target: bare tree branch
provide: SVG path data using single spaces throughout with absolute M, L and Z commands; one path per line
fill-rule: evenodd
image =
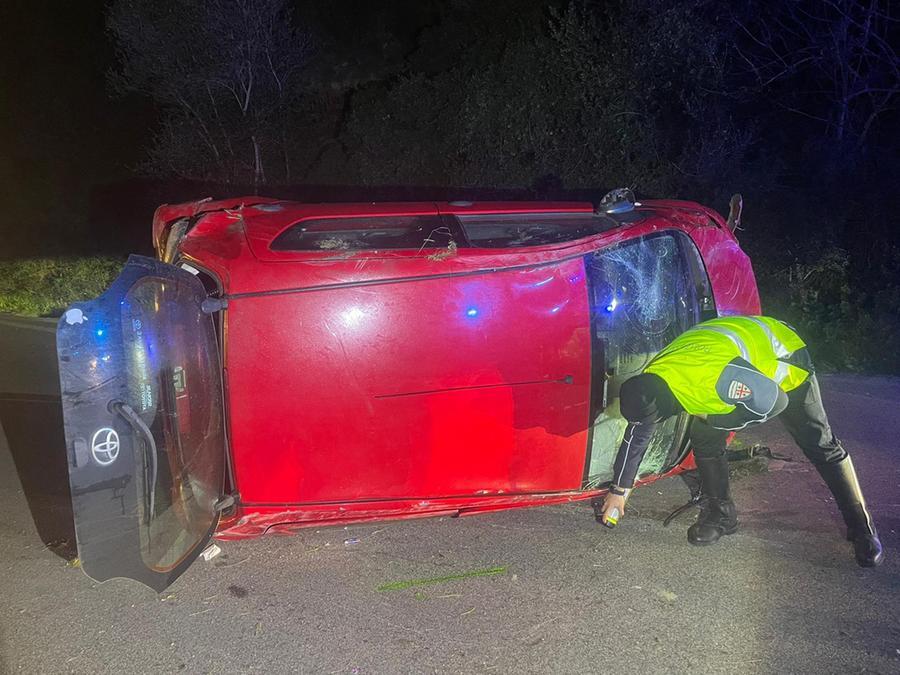
M 174 0 L 165 3 L 154 0 L 114 0 L 109 9 L 106 23 L 116 45 L 117 63 L 109 79 L 119 91 L 134 91 L 149 96 L 161 106 L 163 133 L 157 134 L 157 144 L 151 150 L 151 162 L 161 172 L 194 177 L 262 184 L 270 177 L 266 167 L 274 160 L 285 168 L 281 180 L 288 176 L 289 162 L 281 158 L 287 147 L 285 119 L 304 92 L 298 76 L 307 62 L 309 41 L 293 26 L 289 0 Z
M 780 107 L 823 124 L 828 135 L 839 142 L 849 138 L 859 147 L 870 133 L 874 120 L 893 105 L 900 90 L 900 59 L 890 37 L 890 4 L 885 0 L 819 0 L 812 2 L 786 0 L 764 5 L 753 4 L 744 16 L 732 17 L 740 38 L 733 49 L 737 59 L 746 65 L 755 78 L 757 90 L 765 93 L 778 83 L 779 89 L 770 92 Z M 802 85 L 785 90 L 784 84 Z

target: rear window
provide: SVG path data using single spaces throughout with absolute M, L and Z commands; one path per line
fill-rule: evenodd
M 145 446 L 142 455 L 155 452 L 156 457 L 145 457 L 136 482 L 145 500 L 139 503 L 141 554 L 145 564 L 156 572 L 169 572 L 195 547 L 212 525 L 215 517 L 214 505 L 222 488 L 224 438 L 221 405 L 222 394 L 211 318 L 200 311 L 195 287 L 161 277 L 144 277 L 128 291 L 121 304 L 130 401 L 153 436 L 154 443 Z
M 569 214 L 513 214 L 457 216 L 471 246 L 481 248 L 501 248 L 539 246 L 576 240 L 602 233 L 618 226 L 616 221 L 606 216 L 587 213 Z
M 409 216 L 317 218 L 300 221 L 278 236 L 270 246 L 273 251 L 332 251 L 336 252 L 383 249 L 410 249 L 447 248 L 454 239 L 452 231 L 438 215 Z

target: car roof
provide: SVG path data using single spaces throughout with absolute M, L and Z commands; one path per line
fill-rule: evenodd
M 589 201 L 495 201 L 307 203 L 251 195 L 213 201 L 209 199 L 175 205 L 163 205 L 156 210 L 153 226 L 154 245 L 160 252 L 170 225 L 185 218 L 189 219 L 188 231 L 179 247 L 184 255 L 200 264 L 213 264 L 221 276 L 231 276 L 237 269 L 248 270 L 253 263 L 302 261 L 323 263 L 333 260 L 365 260 L 409 257 L 409 251 L 377 250 L 347 253 L 341 252 L 279 249 L 272 244 L 279 235 L 305 219 L 407 216 L 472 216 L 510 214 L 540 215 L 554 213 L 610 219 L 606 213 L 598 213 Z M 644 200 L 633 211 L 611 215 L 618 225 L 603 229 L 609 232 L 633 231 L 630 226 L 643 222 L 654 229 L 660 227 L 690 228 L 705 224 L 725 227 L 725 220 L 713 210 L 693 202 L 670 200 Z M 521 248 L 467 249 L 464 258 L 483 256 L 504 256 L 503 264 L 512 264 L 512 256 L 523 261 L 544 251 L 554 250 L 556 256 L 579 242 L 571 241 Z M 462 263 L 462 257 L 454 255 L 453 260 Z M 218 263 L 209 261 L 211 255 Z
M 338 217 L 438 215 L 544 213 L 578 213 L 591 214 L 595 208 L 590 202 L 502 201 L 397 202 L 317 203 L 306 203 L 250 195 L 220 200 L 203 200 L 173 205 L 162 205 L 156 210 L 153 223 L 153 240 L 157 248 L 166 226 L 173 221 L 186 217 L 196 220 L 205 214 L 222 213 L 240 220 L 251 248 L 256 255 L 264 255 L 275 238 L 286 229 L 304 219 Z
M 671 228 L 689 230 L 708 224 L 725 230 L 725 220 L 711 209 L 693 202 L 644 200 L 632 211 L 610 215 L 597 213 L 590 202 L 497 201 L 493 202 L 381 202 L 312 204 L 251 196 L 216 201 L 208 200 L 159 207 L 154 218 L 154 241 L 158 251 L 168 232 L 168 226 L 185 218 L 191 222 L 178 247 L 182 260 L 213 273 L 230 293 L 263 293 L 289 287 L 323 287 L 336 283 L 371 282 L 376 279 L 409 278 L 433 274 L 438 266 L 443 274 L 472 273 L 537 264 L 586 253 L 598 245 L 607 246 L 631 237 Z M 420 255 L 418 251 L 385 249 L 349 251 L 279 249 L 271 245 L 280 234 L 305 218 L 430 215 L 474 216 L 518 213 L 532 215 L 559 213 L 616 221 L 611 228 L 598 228 L 602 233 L 590 237 L 524 247 L 470 248 Z M 279 265 L 279 263 L 305 263 L 302 268 Z

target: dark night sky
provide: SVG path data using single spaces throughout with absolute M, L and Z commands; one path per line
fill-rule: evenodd
M 0 137 L 0 173 L 9 193 L 1 227 L 5 233 L 42 226 L 48 218 L 64 226 L 66 209 L 78 208 L 77 200 L 86 200 L 93 184 L 125 178 L 140 156 L 154 115 L 144 102 L 126 99 L 109 100 L 105 74 L 113 54 L 104 32 L 103 1 L 87 0 L 75 3 L 47 0 L 7 3 L 2 10 L 4 56 L 0 59 L 3 109 Z
M 106 76 L 115 56 L 105 28 L 104 11 L 109 2 L 102 0 L 6 0 L 0 9 L 3 36 L 0 60 L 0 97 L 3 113 L 0 117 L 0 174 L 6 191 L 4 215 L 0 221 L 0 259 L 14 254 L 17 249 L 54 252 L 60 243 L 47 236 L 47 225 L 53 223 L 51 232 L 76 238 L 79 224 L 70 221 L 92 211 L 89 202 L 96 187 L 134 179 L 136 165 L 143 159 L 156 123 L 155 109 L 146 100 L 136 97 L 111 97 Z M 356 76 L 360 67 L 389 67 L 392 58 L 400 59 L 418 30 L 431 17 L 430 2 L 396 2 L 386 9 L 356 0 L 330 3 L 296 3 L 296 17 L 332 40 L 315 65 L 324 77 Z M 141 220 L 149 222 L 149 213 L 140 213 Z
M 198 197 L 161 188 L 138 203 L 127 203 L 131 193 L 119 186 L 138 183 L 136 168 L 144 158 L 160 117 L 151 103 L 137 96 L 111 98 L 106 78 L 115 56 L 104 23 L 109 0 L 8 0 L 0 4 L 0 87 L 0 177 L 5 188 L 4 214 L 0 221 L 0 258 L 23 254 L 116 250 L 148 243 L 143 233 L 155 203 Z M 491 3 L 396 0 L 385 4 L 356 0 L 295 0 L 295 22 L 313 35 L 318 48 L 307 75 L 326 90 L 374 79 L 385 81 L 410 66 L 427 76 L 452 66 L 454 44 L 447 43 L 447 33 L 416 52 L 429 28 L 460 6 L 476 7 L 482 26 L 462 25 L 462 33 L 471 41 L 471 34 L 489 35 L 517 21 L 546 21 L 546 4 L 535 0 L 497 0 Z M 786 125 L 769 123 L 757 149 L 782 162 L 780 180 L 802 183 L 810 168 L 795 158 L 800 156 L 794 124 L 809 123 L 802 118 L 785 116 Z M 84 235 L 93 228 L 111 234 L 117 228 L 133 233 L 104 247 Z M 743 108 L 755 125 L 757 116 L 770 115 L 774 108 L 765 97 L 758 97 L 755 109 Z M 893 136 L 884 121 L 880 133 Z

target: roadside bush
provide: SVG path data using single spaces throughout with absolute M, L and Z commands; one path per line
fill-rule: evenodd
M 866 274 L 856 269 L 849 254 L 843 249 L 832 246 L 805 260 L 777 269 L 759 269 L 758 274 L 764 312 L 793 324 L 808 343 L 815 362 L 821 370 L 838 370 L 900 375 L 900 352 L 896 348 L 900 334 L 900 286 L 891 270 L 882 270 Z M 900 252 L 894 251 L 893 261 L 900 266 Z
M 31 316 L 58 316 L 71 302 L 92 298 L 101 294 L 122 269 L 125 260 L 119 258 L 98 256 L 81 258 L 43 258 L 7 261 L 0 262 L 0 311 Z
M 645 194 L 671 195 L 690 183 L 719 185 L 740 164 L 755 132 L 748 126 L 738 129 L 732 119 L 733 101 L 716 93 L 722 86 L 722 57 L 728 40 L 708 23 L 701 3 L 667 4 L 649 0 L 591 8 L 575 2 L 549 9 L 531 1 L 523 14 L 521 0 L 503 0 L 493 3 L 456 3 L 444 21 L 421 33 L 418 47 L 409 57 L 409 72 L 364 86 L 351 93 L 340 141 L 348 156 L 349 176 L 360 183 L 374 185 L 436 185 L 524 188 L 547 176 L 570 190 L 632 185 Z M 438 69 L 434 66 L 435 44 L 453 52 Z M 485 33 L 472 34 L 472 26 L 491 26 Z M 493 20 L 485 25 L 481 12 L 490 12 Z M 466 15 L 476 10 L 481 21 Z

